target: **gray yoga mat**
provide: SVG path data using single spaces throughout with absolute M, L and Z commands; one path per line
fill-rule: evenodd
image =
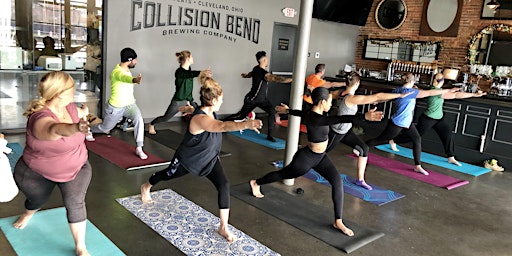
M 146 132 L 145 136 L 163 145 L 173 149 L 176 150 L 179 146 L 183 139 L 184 135 L 171 130 L 158 130 L 156 134 L 150 134 Z M 230 156 L 232 154 L 227 152 L 221 151 L 219 156 L 222 157 Z
M 311 204 L 304 200 L 299 196 L 290 194 L 270 186 L 263 186 L 261 191 L 265 194 L 265 198 L 257 198 L 252 195 L 249 183 L 244 183 L 231 187 L 231 195 L 305 232 L 344 252 L 349 253 L 383 236 L 383 233 L 369 229 L 345 219 L 342 220 L 346 225 L 354 231 L 355 235 L 351 237 L 347 236 L 332 226 L 333 220 L 333 210 Z

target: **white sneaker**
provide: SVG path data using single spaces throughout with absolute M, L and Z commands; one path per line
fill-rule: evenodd
M 147 159 L 148 157 L 143 151 L 142 149 L 137 149 L 136 152 L 137 156 L 138 156 L 143 160 Z
M 86 135 L 85 139 L 88 141 L 95 141 L 95 138 L 94 138 L 92 133 L 90 132 Z

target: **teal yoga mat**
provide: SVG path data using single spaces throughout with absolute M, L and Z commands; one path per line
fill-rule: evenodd
M 423 152 L 421 154 L 421 162 L 422 162 L 442 167 L 448 169 L 467 174 L 474 176 L 478 176 L 492 171 L 486 168 L 470 164 L 459 161 L 463 166 L 458 166 L 447 162 L 447 158 L 435 155 L 429 153 Z M 376 146 L 377 149 L 412 159 L 413 159 L 412 150 L 408 148 L 396 145 L 399 151 L 394 151 L 390 148 L 389 144 L 384 144 L 382 145 Z
M 0 228 L 13 248 L 17 255 L 29 255 L 33 256 L 38 255 L 45 256 L 50 255 L 54 256 L 67 255 L 75 255 L 75 247 L 73 238 L 70 231 L 66 216 L 65 208 L 61 207 L 48 210 L 38 211 L 32 218 L 28 224 L 24 229 L 15 229 L 12 225 L 20 216 L 14 216 L 0 219 Z M 103 255 L 116 256 L 125 254 L 88 220 L 86 226 L 86 245 L 88 250 L 91 255 Z
M 285 141 L 281 139 L 277 138 L 275 138 L 276 142 L 272 142 L 266 139 L 267 135 L 262 133 L 259 134 L 252 130 L 250 130 L 246 129 L 241 132 L 237 131 L 235 132 L 227 132 L 230 134 L 240 138 L 245 139 L 258 144 L 274 149 L 278 150 L 286 148 L 285 147 Z
M 18 160 L 21 156 L 23 152 L 23 147 L 18 143 L 8 143 L 7 146 L 8 147 L 12 149 L 12 151 L 9 155 L 8 153 L 7 156 L 9 160 L 11 167 L 11 169 L 14 173 L 14 168 Z

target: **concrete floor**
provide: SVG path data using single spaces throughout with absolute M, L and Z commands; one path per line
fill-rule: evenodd
M 370 228 L 383 232 L 385 236 L 351 253 L 350 255 L 380 256 L 385 255 L 407 256 L 420 255 L 512 255 L 512 245 L 509 241 L 512 228 L 512 195 L 511 191 L 512 177 L 509 172 L 499 173 L 490 173 L 475 177 L 425 164 L 425 168 L 469 181 L 469 184 L 450 191 L 424 183 L 369 165 L 367 169 L 366 181 L 405 195 L 402 199 L 381 206 L 377 206 L 347 194 L 344 203 L 344 218 Z M 93 177 L 87 196 L 88 219 L 127 255 L 183 255 L 181 252 L 117 203 L 116 198 L 139 194 L 139 187 L 152 173 L 162 168 L 127 172 L 91 152 L 89 158 L 93 168 Z M 230 224 L 282 255 L 344 255 L 345 253 L 232 196 Z M 275 168 L 268 163 L 284 158 L 284 150 L 277 151 L 225 134 L 222 150 L 233 154 L 221 160 L 232 185 L 248 182 L 249 179 L 259 177 Z M 170 188 L 214 214 L 218 215 L 216 192 L 207 179 L 188 175 L 180 179 L 156 185 L 153 190 Z M 290 192 L 301 186 L 305 191 L 302 199 L 332 210 L 330 188 L 304 178 L 297 178 L 293 187 L 278 183 L 269 185 Z M 346 146 L 340 145 L 329 155 L 341 173 L 356 177 L 355 161 L 344 156 L 352 150 Z M 21 193 L 12 202 L 0 204 L 0 218 L 22 214 L 24 197 Z M 165 159 L 170 158 L 174 151 L 148 138 L 143 149 Z M 0 256 L 16 255 L 2 234 L 0 238 Z M 60 193 L 56 189 L 50 200 L 43 209 L 63 206 Z M 169 128 L 182 133 L 185 127 L 183 122 L 178 121 L 160 125 L 157 129 Z M 134 145 L 132 133 L 114 130 L 113 135 L 121 138 Z M 7 134 L 8 141 L 24 143 L 24 134 Z M 276 137 L 286 138 L 286 128 L 276 127 Z M 394 157 L 373 149 L 376 154 Z M 410 164 L 412 160 L 396 157 Z M 301 142 L 305 141 L 305 136 L 301 134 Z

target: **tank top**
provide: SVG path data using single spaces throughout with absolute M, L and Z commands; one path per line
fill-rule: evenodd
M 81 133 L 75 133 L 74 135 L 50 141 L 37 139 L 33 134 L 34 123 L 39 119 L 46 117 L 50 117 L 58 121 L 58 117 L 49 109 L 46 107 L 30 115 L 27 122 L 26 135 L 26 146 L 23 152 L 23 159 L 29 168 L 38 173 L 47 179 L 56 182 L 67 182 L 74 179 L 88 158 L 88 152 L 84 141 L 86 136 Z M 73 102 L 65 107 L 75 124 L 79 121 L 78 112 Z
M 350 107 L 347 106 L 346 101 L 348 94 L 341 99 L 336 100 L 337 113 L 336 114 L 337 116 L 350 115 L 354 115 L 356 114 L 358 109 L 357 105 Z M 339 123 L 337 124 L 331 125 L 331 129 L 335 132 L 339 134 L 345 134 L 351 129 L 352 125 L 352 123 Z
M 221 150 L 222 138 L 222 132 L 209 132 L 205 131 L 199 134 L 194 135 L 190 133 L 188 126 L 183 140 L 177 150 L 176 155 L 179 160 L 181 165 L 188 171 L 199 176 L 205 176 L 209 174 L 218 160 L 218 156 Z M 196 114 L 206 114 L 199 106 L 192 115 L 192 119 Z M 213 117 L 217 119 L 215 112 Z
M 427 108 L 424 113 L 427 116 L 433 119 L 441 119 L 443 116 L 443 108 L 444 100 L 441 95 L 436 95 L 434 96 L 429 96 L 427 102 L 428 100 Z M 441 90 L 441 88 L 437 88 L 433 86 L 430 88 L 433 90 Z

